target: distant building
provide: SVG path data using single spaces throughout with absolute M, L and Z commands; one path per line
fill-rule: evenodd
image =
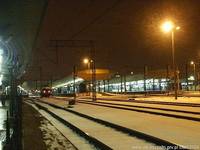
M 124 92 L 128 93 L 139 92 L 168 92 L 173 90 L 174 86 L 174 82 L 173 78 L 174 72 L 165 70 L 163 70 L 146 71 L 146 73 L 140 74 L 142 73 L 135 74 L 132 72 L 129 74 L 110 73 L 110 71 L 106 70 L 100 70 L 100 68 L 97 72 L 96 89 L 97 92 L 107 92 L 120 93 Z M 76 92 L 83 92 L 90 91 L 91 83 L 91 74 L 88 69 L 87 71 L 82 71 L 78 72 L 78 76 L 76 79 Z M 54 92 L 55 91 L 59 94 L 69 94 L 73 92 L 73 85 L 74 81 L 72 75 L 61 80 L 59 80 L 53 83 Z M 183 77 L 185 76 L 180 76 L 180 80 L 178 76 L 179 90 L 190 90 L 194 89 L 194 77 L 193 79 L 191 75 L 187 80 Z M 81 83 L 81 87 L 79 86 Z M 79 77 L 81 76 L 82 78 Z

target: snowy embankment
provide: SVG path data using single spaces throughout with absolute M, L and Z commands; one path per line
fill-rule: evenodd
M 42 133 L 42 137 L 45 144 L 48 150 L 74 150 L 76 149 L 72 143 L 56 128 L 53 124 L 42 115 L 40 110 L 35 106 L 32 104 L 28 102 L 24 102 L 30 105 L 36 110 L 40 113 L 42 119 L 41 119 L 40 123 L 40 127 L 39 127 Z
M 70 142 L 66 140 L 66 138 L 62 135 L 61 134 L 48 120 L 45 119 L 41 121 L 41 124 L 40 129 L 42 132 L 44 141 L 48 148 L 48 149 L 53 150 L 57 150 L 55 149 L 60 150 L 74 150 L 74 148 Z

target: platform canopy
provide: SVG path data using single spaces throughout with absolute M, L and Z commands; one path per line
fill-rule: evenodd
M 165 70 L 154 70 L 152 71 L 153 70 L 147 72 L 147 77 L 152 78 L 164 78 L 168 77 L 169 78 L 173 78 L 174 76 L 174 71 L 172 70 L 167 70 L 169 71 Z M 179 73 L 178 69 L 177 72 L 178 73 Z
M 105 80 L 110 78 L 112 73 L 111 72 L 110 70 L 106 69 L 96 69 L 96 80 Z M 88 70 L 84 70 L 78 71 L 77 76 L 81 78 L 84 78 L 82 79 L 89 81 L 87 80 L 92 80 L 92 70 L 90 69 L 86 69 Z

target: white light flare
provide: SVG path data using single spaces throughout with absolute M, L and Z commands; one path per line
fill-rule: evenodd
M 0 78 L 0 87 L 2 85 L 3 75 L 1 73 Z

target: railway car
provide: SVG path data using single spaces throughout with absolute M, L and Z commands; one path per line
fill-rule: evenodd
M 52 94 L 52 89 L 48 87 L 44 87 L 43 89 L 42 87 L 41 94 L 40 92 L 41 97 L 50 97 Z

